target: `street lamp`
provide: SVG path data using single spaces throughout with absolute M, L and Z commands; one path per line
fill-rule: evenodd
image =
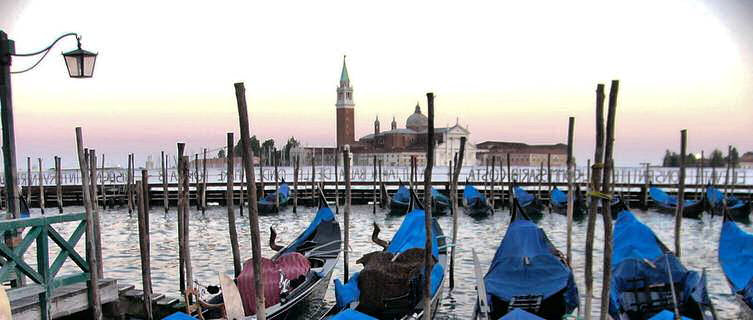
M 0 115 L 2 127 L 2 150 L 4 161 L 5 192 L 7 204 L 7 212 L 11 214 L 11 218 L 18 218 L 19 214 L 17 174 L 13 117 L 11 82 L 10 75 L 27 72 L 35 68 L 47 55 L 55 44 L 66 37 L 75 36 L 78 43 L 78 49 L 63 54 L 70 78 L 88 78 L 92 77 L 97 54 L 81 49 L 80 36 L 75 33 L 67 33 L 60 36 L 45 48 L 36 52 L 20 54 L 15 52 L 15 45 L 13 40 L 8 39 L 8 35 L 0 29 Z M 38 56 L 43 55 L 32 66 L 23 70 L 11 71 L 10 67 L 13 56 L 22 57 Z

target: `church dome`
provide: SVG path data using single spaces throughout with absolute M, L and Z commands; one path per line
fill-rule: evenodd
M 415 108 L 415 112 L 407 118 L 406 123 L 406 128 L 418 131 L 426 130 L 428 126 L 428 118 L 421 113 L 420 106 L 417 104 Z

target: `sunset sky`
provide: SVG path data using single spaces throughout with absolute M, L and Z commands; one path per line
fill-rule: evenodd
M 593 156 L 595 84 L 620 79 L 615 157 L 620 165 L 634 165 L 647 160 L 658 164 L 665 149 L 679 150 L 680 129 L 688 129 L 690 151 L 737 146 L 741 152 L 753 151 L 753 7 L 746 0 L 586 1 L 470 1 L 458 2 L 418 1 L 355 2 L 351 1 L 102 1 L 0 0 L 0 28 L 16 41 L 17 52 L 37 51 L 65 32 L 80 32 L 84 49 L 99 52 L 93 80 L 69 79 L 60 52 L 76 48 L 73 38 L 60 42 L 37 70 L 12 76 L 19 169 L 25 167 L 25 156 L 44 157 L 48 167 L 54 154 L 62 156 L 64 165 L 73 166 L 75 153 L 74 127 L 82 125 L 87 145 L 108 156 L 108 164 L 125 164 L 127 153 L 134 152 L 138 163 L 162 150 L 174 153 L 176 141 L 186 142 L 189 153 L 225 145 L 225 132 L 239 132 L 233 82 L 245 81 L 253 134 L 280 142 L 292 135 L 310 145 L 333 145 L 335 134 L 335 95 L 344 53 L 354 89 L 357 138 L 373 131 L 373 119 L 378 115 L 385 128 L 394 115 L 401 128 L 418 100 L 425 110 L 425 92 L 436 93 L 436 126 L 454 124 L 456 117 L 472 131 L 471 142 L 495 140 L 541 143 L 566 142 L 568 116 L 576 116 L 575 151 L 580 165 Z M 18 70 L 34 63 L 35 59 L 16 58 L 11 69 Z

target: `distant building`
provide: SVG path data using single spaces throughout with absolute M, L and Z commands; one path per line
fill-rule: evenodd
M 298 146 L 290 149 L 290 157 L 291 161 L 295 161 L 296 158 L 300 159 L 299 165 L 303 168 L 306 167 L 310 167 L 312 163 L 312 158 L 317 166 L 322 165 L 326 165 L 330 166 L 334 165 L 335 156 L 339 155 L 338 165 L 342 165 L 342 155 L 337 153 L 337 148 L 330 146 Z
M 747 152 L 741 156 L 739 160 L 739 167 L 745 169 L 753 169 L 753 152 Z
M 417 157 L 417 166 L 425 166 L 428 134 L 428 119 L 421 111 L 420 105 L 416 104 L 414 111 L 406 120 L 405 128 L 398 128 L 396 120 L 393 116 L 389 131 L 381 131 L 378 116 L 374 123 L 374 133 L 361 137 L 353 149 L 354 155 L 354 165 L 373 165 L 374 156 L 386 166 L 409 166 L 411 156 Z M 455 126 L 434 128 L 435 145 L 434 150 L 434 165 L 441 166 L 448 165 L 453 158 L 455 153 L 459 152 L 461 138 L 466 137 L 464 161 L 466 165 L 475 165 L 476 153 L 476 148 L 470 141 L 470 131 L 456 122 Z
M 337 89 L 336 114 L 336 122 L 337 142 L 336 146 L 340 147 L 347 144 L 351 144 L 355 143 L 354 112 L 353 87 L 351 86 L 345 61 L 345 57 L 343 57 L 343 63 L 339 85 Z
M 479 163 L 486 163 L 487 159 L 491 159 L 495 156 L 506 165 L 507 154 L 510 154 L 510 162 L 511 166 L 533 166 L 537 167 L 542 164 L 546 167 L 548 155 L 551 155 L 551 166 L 565 166 L 567 159 L 567 145 L 562 143 L 551 145 L 530 145 L 523 143 L 514 142 L 486 141 L 476 145 L 478 150 L 477 157 Z

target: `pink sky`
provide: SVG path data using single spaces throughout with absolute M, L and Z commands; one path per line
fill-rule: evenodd
M 225 145 L 225 132 L 238 130 L 233 82 L 245 81 L 253 134 L 281 141 L 292 135 L 310 145 L 334 144 L 335 92 L 343 54 L 348 53 L 348 67 L 355 90 L 357 137 L 371 132 L 376 114 L 386 128 L 394 115 L 401 127 L 417 101 L 425 108 L 425 92 L 436 92 L 437 127 L 453 123 L 458 116 L 462 125 L 470 125 L 471 141 L 499 140 L 538 143 L 565 142 L 568 116 L 576 116 L 575 158 L 584 163 L 593 153 L 594 91 L 597 83 L 620 79 L 615 157 L 621 165 L 634 165 L 647 160 L 657 163 L 666 148 L 679 149 L 679 130 L 689 130 L 689 151 L 723 149 L 730 143 L 743 152 L 753 150 L 753 141 L 749 136 L 753 122 L 753 68 L 750 53 L 751 23 L 734 8 L 714 7 L 703 1 L 655 1 L 559 3 L 547 1 L 548 10 L 540 10 L 541 3 L 470 2 L 461 7 L 432 3 L 389 2 L 357 5 L 350 2 L 300 3 L 294 11 L 281 4 L 262 2 L 187 4 L 181 1 L 137 1 L 122 7 L 96 1 L 81 1 L 75 5 L 48 0 L 12 1 L 0 5 L 0 25 L 16 42 L 19 53 L 38 49 L 65 31 L 81 32 L 85 49 L 100 52 L 93 80 L 68 79 L 59 52 L 73 49 L 75 41 L 64 41 L 35 71 L 13 76 L 14 101 L 19 168 L 25 168 L 25 156 L 44 157 L 49 166 L 53 155 L 61 155 L 66 165 L 74 164 L 74 127 L 83 126 L 87 144 L 108 156 L 108 163 L 124 164 L 128 152 L 136 153 L 138 163 L 163 149 L 172 154 L 178 141 L 187 142 L 189 153 Z M 23 68 L 34 61 L 15 59 L 13 69 Z

